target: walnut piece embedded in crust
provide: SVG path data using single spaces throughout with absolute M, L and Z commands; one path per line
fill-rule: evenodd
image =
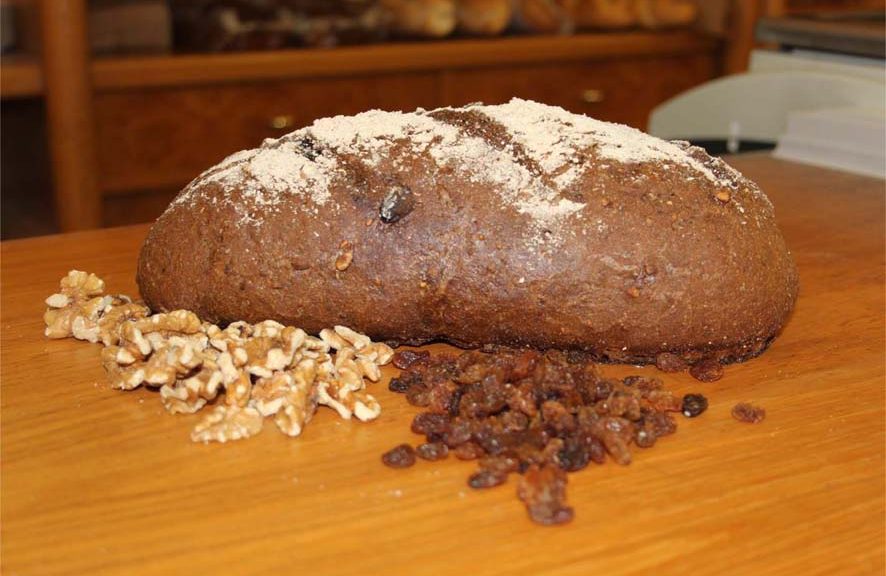
M 350 265 L 353 260 L 353 244 L 349 241 L 345 240 L 340 243 L 339 249 L 334 264 L 335 271 L 344 272 Z
M 308 336 L 303 330 L 268 320 L 254 324 L 235 322 L 223 328 L 204 322 L 187 309 L 151 315 L 148 308 L 123 296 L 104 295 L 104 282 L 93 274 L 73 270 L 60 283 L 60 292 L 47 298 L 46 335 L 54 338 L 73 337 L 105 344 L 101 357 L 112 387 L 127 391 L 143 386 L 159 388 L 161 404 L 171 413 L 193 414 L 213 402 L 215 408 L 194 428 L 192 439 L 203 442 L 236 440 L 259 433 L 263 417 L 273 417 L 278 430 L 289 436 L 299 436 L 320 405 L 331 407 L 344 419 L 373 420 L 380 414 L 379 402 L 365 391 L 366 381 L 378 381 L 381 376 L 380 366 L 390 362 L 394 352 L 385 344 L 372 342 L 368 337 L 342 325 L 320 331 L 319 337 Z

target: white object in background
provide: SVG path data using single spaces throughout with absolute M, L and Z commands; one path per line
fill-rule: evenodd
M 742 139 L 774 143 L 787 127 L 788 114 L 796 111 L 829 108 L 858 108 L 876 110 L 882 109 L 886 100 L 886 86 L 883 82 L 870 79 L 815 72 L 793 72 L 782 72 L 737 74 L 712 81 L 683 93 L 658 106 L 650 116 L 649 133 L 662 138 L 701 139 L 727 140 L 737 129 Z
M 886 178 L 886 113 L 881 109 L 836 108 L 794 112 L 789 115 L 787 130 L 780 138 L 773 155 L 779 158 L 838 169 L 864 175 Z
M 737 153 L 740 148 L 741 124 L 737 121 L 731 121 L 729 127 L 729 132 L 726 144 L 727 153 L 733 154 Z
M 757 49 L 752 51 L 749 68 L 749 73 L 796 72 L 810 72 L 855 78 L 859 78 L 882 82 L 886 81 L 886 60 L 847 55 L 796 49 L 790 52 Z

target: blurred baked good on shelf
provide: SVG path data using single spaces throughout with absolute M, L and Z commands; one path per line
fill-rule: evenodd
M 574 31 L 573 11 L 577 0 L 515 0 L 515 25 L 518 29 L 531 32 L 548 34 L 557 33 L 565 34 Z
M 696 4 L 689 0 L 577 0 L 573 13 L 576 29 L 619 29 L 635 27 L 654 29 L 688 26 L 694 23 L 698 16 L 699 10 Z
M 410 39 L 441 39 L 453 36 L 498 36 L 510 33 L 539 34 L 569 34 L 577 30 L 619 30 L 639 28 L 653 29 L 689 26 L 698 18 L 700 0 L 346 0 L 332 1 L 310 0 L 170 0 L 175 26 L 176 49 L 187 51 L 212 51 L 263 50 L 291 47 L 324 47 L 375 42 L 391 38 Z M 121 0 L 102 0 L 122 7 L 139 5 L 121 4 Z M 145 4 L 166 4 L 157 0 L 143 0 Z
M 393 31 L 401 35 L 432 38 L 440 38 L 448 36 L 456 28 L 456 5 L 454 0 L 382 0 L 382 6 L 391 13 Z
M 639 24 L 646 28 L 662 28 L 687 26 L 693 23 L 698 16 L 698 7 L 689 0 L 635 0 L 635 11 Z
M 377 2 L 366 0 L 349 0 L 337 2 L 323 2 L 316 0 L 172 0 L 176 48 L 185 51 L 212 51 L 263 50 L 302 46 L 311 47 L 330 47 L 339 45 L 376 42 L 388 37 L 389 15 Z
M 457 9 L 457 23 L 458 31 L 466 34 L 492 36 L 498 35 L 504 32 L 510 23 L 512 14 L 511 0 L 458 0 Z
M 590 29 L 595 28 L 604 29 L 625 28 L 637 25 L 637 17 L 634 5 L 636 0 L 578 0 L 574 13 L 576 26 L 580 29 Z

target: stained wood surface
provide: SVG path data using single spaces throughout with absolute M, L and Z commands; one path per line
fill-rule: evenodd
M 646 451 L 638 450 L 629 468 L 607 463 L 570 475 L 568 494 L 577 516 L 571 525 L 550 529 L 531 524 L 515 495 L 515 482 L 483 492 L 469 490 L 465 481 L 475 464 L 452 460 L 400 470 L 383 468 L 378 455 L 399 442 L 419 440 L 408 431 L 415 410 L 382 383 L 370 386 L 384 406 L 381 418 L 370 424 L 342 420 L 323 408 L 299 439 L 284 438 L 269 422 L 260 436 L 226 445 L 194 445 L 187 438 L 196 416 L 168 416 L 152 391 L 121 392 L 108 389 L 99 362 L 99 346 L 71 340 L 50 342 L 42 337 L 42 302 L 70 267 L 93 271 L 104 277 L 110 290 L 135 293 L 133 271 L 145 226 L 2 243 L 2 493 L 2 573 L 8 575 L 71 574 L 665 574 L 882 574 L 884 563 L 884 182 L 755 156 L 734 160 L 734 164 L 760 183 L 773 199 L 780 223 L 800 268 L 801 292 L 796 311 L 782 336 L 763 357 L 727 369 L 722 381 L 706 384 L 647 368 L 606 366 L 605 374 L 656 374 L 677 392 L 702 391 L 710 400 L 710 410 L 695 420 L 680 419 L 678 432 Z M 768 418 L 758 426 L 735 422 L 728 413 L 737 401 L 752 401 L 767 408 Z

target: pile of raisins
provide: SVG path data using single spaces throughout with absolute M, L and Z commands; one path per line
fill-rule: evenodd
M 467 479 L 470 488 L 480 489 L 503 485 L 513 472 L 521 475 L 517 492 L 533 521 L 547 526 L 571 521 L 574 512 L 566 503 L 567 474 L 610 459 L 625 466 L 631 462 L 631 444 L 643 449 L 653 446 L 659 438 L 676 432 L 675 412 L 697 417 L 708 405 L 700 394 L 684 399 L 664 390 L 659 379 L 632 376 L 619 381 L 602 377 L 592 363 L 554 351 L 544 352 L 524 350 L 490 353 L 475 351 L 455 356 L 443 354 L 432 356 L 427 352 L 401 351 L 394 356 L 393 364 L 403 372 L 388 384 L 392 391 L 405 394 L 410 404 L 426 409 L 413 419 L 411 430 L 426 437 L 415 449 L 404 443 L 381 457 L 386 465 L 399 468 L 411 466 L 417 458 L 431 461 L 446 458 L 450 453 L 462 460 L 478 460 L 478 469 Z

